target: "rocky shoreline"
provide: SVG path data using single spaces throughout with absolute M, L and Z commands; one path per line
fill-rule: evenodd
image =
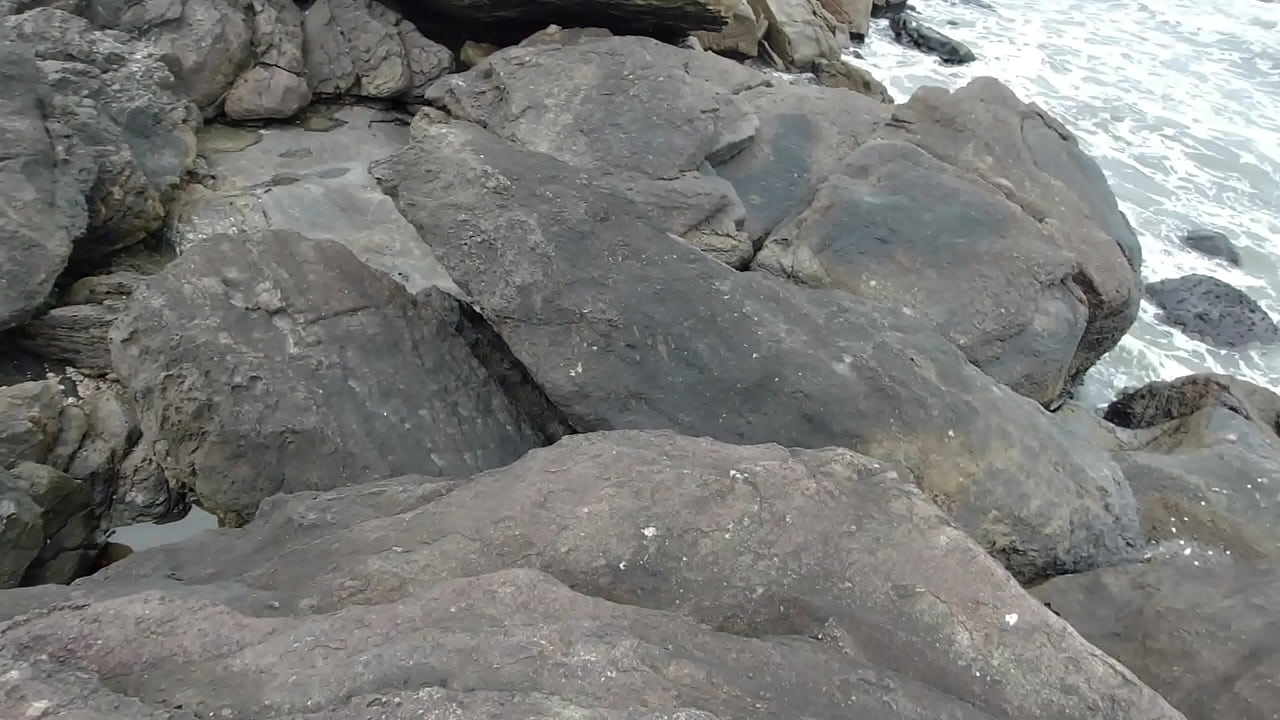
M 1232 348 L 1270 339 L 1270 318 L 1207 317 L 1166 286 L 1144 287 L 1140 246 L 1100 170 L 1062 123 L 989 77 L 952 92 L 928 87 L 899 103 L 843 53 L 879 21 L 903 42 L 957 63 L 969 50 L 915 22 L 906 4 L 850 0 L 580 0 L 558 3 L 338 0 L 0 0 L 0 588 L 0 686 L 0 716 L 144 718 L 954 718 L 1266 718 L 1279 701 L 1275 591 L 1280 535 L 1280 395 L 1229 376 L 1194 376 L 1133 389 L 1098 411 L 1072 402 L 1071 389 L 1126 334 L 1145 295 Z M 109 544 L 112 528 L 181 519 L 195 505 L 216 516 L 223 528 L 136 553 Z M 1214 252 L 1226 240 L 1202 233 L 1189 240 Z

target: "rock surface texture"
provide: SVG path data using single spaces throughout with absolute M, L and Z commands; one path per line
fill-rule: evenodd
M 1192 274 L 1151 283 L 1146 288 L 1146 295 L 1161 311 L 1158 319 L 1177 328 L 1193 338 L 1219 348 L 1234 349 L 1255 345 L 1272 345 L 1280 343 L 1280 328 L 1265 310 L 1245 292 L 1215 277 L 1199 274 Z
M 425 486 L 419 478 L 274 499 L 249 528 L 136 554 L 98 578 L 61 593 L 66 602 L 44 612 L 22 616 L 24 602 L 48 601 L 45 592 L 10 599 L 0 631 L 0 661 L 6 668 L 0 711 L 21 713 L 39 689 L 59 688 L 44 699 L 57 709 L 86 701 L 124 703 L 143 718 L 180 704 L 187 715 L 259 718 L 428 716 L 645 718 L 844 717 L 978 720 L 1005 717 L 1180 720 L 1181 716 L 1119 664 L 1080 640 L 1070 627 L 1036 602 L 894 469 L 845 450 L 796 451 L 774 446 L 743 447 L 661 433 L 622 432 L 572 436 L 503 470 L 478 475 L 452 489 Z

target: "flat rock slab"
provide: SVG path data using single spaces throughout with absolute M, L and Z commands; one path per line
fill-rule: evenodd
M 732 442 L 774 442 L 801 447 L 845 446 L 875 457 L 902 461 L 916 473 L 926 489 L 1023 579 L 1131 558 L 1137 550 L 1137 512 L 1117 468 L 1096 448 L 1065 441 L 1035 404 L 1008 391 L 971 366 L 953 345 L 901 312 L 841 293 L 802 291 L 751 273 L 739 273 L 695 250 L 646 217 L 657 204 L 616 192 L 591 172 L 507 143 L 472 124 L 432 122 L 420 114 L 411 146 L 374 169 L 389 194 L 573 427 L 579 430 L 670 428 Z
M 138 399 L 143 429 L 172 483 L 192 489 L 204 507 L 232 525 L 252 516 L 260 500 L 276 492 L 333 487 L 375 477 L 417 472 L 434 475 L 463 474 L 508 463 L 546 440 L 481 365 L 459 330 L 462 323 L 458 301 L 434 289 L 416 298 L 386 276 L 371 269 L 340 244 L 278 230 L 207 238 L 137 289 L 112 332 L 112 358 L 120 376 Z
M 189 250 L 213 234 L 278 229 L 342 243 L 367 264 L 391 276 L 413 294 L 433 286 L 456 295 L 461 294 L 428 247 L 366 172 L 370 163 L 401 149 L 408 141 L 408 128 L 396 114 L 360 106 L 330 109 L 296 127 L 270 128 L 237 141 L 236 134 L 215 126 L 205 134 L 203 152 L 214 178 L 209 187 L 194 184 L 183 193 L 169 222 L 168 238 L 180 254 Z M 321 132 L 307 127 L 327 127 Z
M 1280 704 L 1280 653 L 1280 571 L 1274 561 L 1240 563 L 1195 561 L 1176 559 L 1058 578 L 1035 589 L 1034 594 L 1072 624 L 1083 637 L 1120 661 L 1192 720 L 1219 720 L 1226 717 L 1244 720 L 1271 720 Z
M 232 718 L 367 717 L 371 707 L 402 717 L 473 703 L 461 717 L 520 718 L 547 713 L 538 703 L 593 709 L 596 717 L 949 719 L 1051 717 L 1066 720 L 1178 720 L 1182 717 L 1120 665 L 1086 643 L 1032 597 L 893 468 L 841 449 L 798 451 L 772 445 L 747 447 L 659 432 L 619 432 L 572 436 L 500 470 L 475 476 L 440 496 L 411 498 L 419 480 L 274 498 L 245 531 L 220 531 L 174 546 L 141 552 L 64 592 L 65 603 L 0 625 L 0 656 L 23 670 L 3 675 L 10 709 L 36 688 L 86 677 L 112 680 L 88 691 L 85 700 L 122 696 L 149 709 L 181 704 L 186 712 Z M 494 708 L 498 693 L 510 693 L 508 710 Z M 48 596 L 28 593 L 22 599 L 42 607 Z

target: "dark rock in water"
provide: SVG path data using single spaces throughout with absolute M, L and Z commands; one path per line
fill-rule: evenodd
M 1280 703 L 1280 652 L 1280 622 L 1280 566 L 1273 562 L 1225 562 L 1169 560 L 1058 578 L 1036 588 L 1033 593 L 1074 626 L 1084 638 L 1124 664 L 1182 712 L 1188 720 L 1272 720 Z
M 473 477 L 447 493 L 422 496 L 419 478 L 269 499 L 253 525 L 135 554 L 72 588 L 0 597 L 0 612 L 10 616 L 40 610 L 0 626 L 0 668 L 22 668 L 3 677 L 14 689 L 0 695 L 0 715 L 13 717 L 38 687 L 52 710 L 127 704 L 141 718 L 176 706 L 195 716 L 308 718 L 455 717 L 496 719 L 582 717 L 597 720 L 717 720 L 790 717 L 940 720 L 1051 717 L 1060 720 L 1183 720 L 1166 702 L 1031 597 L 896 469 L 842 449 L 792 450 L 772 445 L 745 447 L 655 431 L 573 435 L 506 468 Z
M 232 526 L 252 516 L 260 500 L 276 492 L 335 487 L 368 478 L 415 472 L 445 475 L 464 474 L 509 463 L 529 449 L 554 439 L 565 429 L 559 418 L 531 417 L 489 376 L 455 326 L 461 323 L 458 301 L 434 289 L 413 297 L 388 276 L 370 268 L 337 242 L 312 240 L 293 232 L 265 231 L 260 233 L 210 236 L 140 287 L 112 331 L 112 356 L 119 375 L 137 397 L 143 430 L 172 483 L 192 490 L 202 506 Z
M 1126 393 L 1106 408 L 1105 419 L 1124 427 L 1142 429 L 1145 439 L 1113 453 L 1140 503 L 1145 532 L 1154 554 L 1193 552 L 1199 557 L 1216 553 L 1238 558 L 1280 558 L 1280 409 L 1280 396 L 1265 388 L 1223 375 L 1190 375 L 1171 382 L 1154 383 Z
M 1186 232 L 1181 240 L 1184 245 L 1204 255 L 1221 259 L 1234 266 L 1239 267 L 1241 263 L 1241 258 L 1238 250 L 1225 233 L 1219 231 L 1207 229 L 1194 229 Z
M 1200 274 L 1193 274 L 1147 284 L 1146 296 L 1162 310 L 1159 320 L 1179 329 L 1191 337 L 1213 346 L 1226 349 L 1236 349 L 1255 344 L 1268 345 L 1280 343 L 1280 331 L 1275 322 L 1260 305 L 1243 291 L 1217 278 Z
M 977 59 L 972 50 L 962 43 L 924 24 L 908 12 L 901 12 L 891 17 L 890 24 L 894 37 L 899 43 L 938 56 L 943 63 L 950 65 L 967 64 Z
M 567 165 L 545 154 L 519 148 L 472 124 L 434 121 L 422 114 L 415 120 L 410 147 L 373 167 L 385 189 L 550 398 L 579 430 L 669 428 L 732 442 L 773 442 L 802 447 L 842 446 L 909 465 L 927 489 L 1021 578 L 1135 558 L 1135 512 L 1122 479 L 1104 455 L 1090 448 L 1064 445 L 1040 408 L 991 381 L 926 325 L 894 309 L 843 293 L 803 291 L 751 273 L 737 273 L 679 240 L 652 218 L 663 206 L 644 194 L 642 178 L 630 194 L 615 191 L 628 176 Z
M 891 18 L 902 14 L 910 10 L 914 9 L 907 0 L 874 0 L 871 11 L 871 17 L 876 19 Z

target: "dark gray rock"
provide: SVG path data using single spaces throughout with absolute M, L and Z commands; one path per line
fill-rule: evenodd
M 233 525 L 251 517 L 262 499 L 276 492 L 335 487 L 368 478 L 415 472 L 459 475 L 505 464 L 554 435 L 552 421 L 527 416 L 485 371 L 455 327 L 464 323 L 456 300 L 435 290 L 415 298 L 388 277 L 366 266 L 343 246 L 280 230 L 252 234 L 210 236 L 134 292 L 129 308 L 112 330 L 112 359 L 122 379 L 138 399 L 142 428 L 172 484 L 193 491 L 203 507 Z
M 38 555 L 44 540 L 41 523 L 41 510 L 28 494 L 16 487 L 12 476 L 0 465 L 0 589 L 16 587 L 22 579 L 29 565 Z
M 622 432 L 571 436 L 506 468 L 473 477 L 446 494 L 420 495 L 418 479 L 380 483 L 375 490 L 275 497 L 247 530 L 221 530 L 174 546 L 139 552 L 61 594 L 66 601 L 0 625 L 0 657 L 27 665 L 4 678 L 28 693 L 45 684 L 71 688 L 76 677 L 110 678 L 80 701 L 125 695 L 149 709 L 180 705 L 195 716 L 307 718 L 436 716 L 461 707 L 462 717 L 520 718 L 593 707 L 598 718 L 689 718 L 850 717 L 891 720 L 1051 717 L 1066 720 L 1182 720 L 1176 711 L 1032 598 L 894 468 L 841 449 L 801 451 L 772 446 L 743 447 L 663 433 Z M 6 607 L 45 602 L 50 595 L 28 593 Z M 56 653 L 58 666 L 41 665 L 41 656 Z M 10 704 L 23 692 L 0 694 Z
M 11 474 L 15 486 L 26 493 L 41 510 L 42 548 L 26 569 L 23 584 L 69 583 L 87 573 L 101 550 L 103 537 L 99 528 L 101 512 L 91 485 L 46 465 L 24 462 L 14 467 Z
M 68 174 L 65 194 L 56 192 L 64 226 L 75 227 L 72 261 L 93 260 L 139 241 L 163 224 L 166 202 L 193 161 L 195 150 L 194 128 L 200 121 L 166 64 L 169 58 L 150 44 L 120 32 L 94 30 L 85 19 L 51 8 L 40 8 L 2 20 L 13 36 L 33 46 L 42 77 L 41 84 L 49 88 L 46 116 L 47 131 Z M 81 220 L 87 202 L 87 230 Z
M 970 63 L 977 59 L 976 54 L 966 45 L 925 24 L 908 12 L 899 12 L 890 17 L 890 26 L 895 40 L 901 44 L 937 56 L 945 65 L 960 65 Z
M 840 293 L 800 291 L 752 273 L 738 273 L 694 250 L 649 218 L 657 204 L 639 199 L 641 183 L 631 195 L 610 190 L 622 181 L 513 146 L 472 124 L 435 122 L 420 114 L 410 147 L 373 168 L 399 207 L 572 426 L 581 431 L 627 428 L 668 428 L 733 442 L 774 442 L 803 447 L 842 446 L 909 465 L 929 492 L 1021 578 L 1125 560 L 1136 553 L 1136 509 L 1118 470 L 1098 450 L 1064 444 L 1039 407 L 992 382 L 926 325 L 882 305 Z
M 108 334 L 111 325 L 119 314 L 120 305 L 114 302 L 112 305 L 92 304 L 57 307 L 27 323 L 16 335 L 16 339 L 28 349 L 43 358 L 59 361 L 74 367 L 87 375 L 102 376 L 112 372 Z
M 1241 258 L 1238 250 L 1225 233 L 1209 229 L 1200 228 L 1188 230 L 1181 238 L 1182 244 L 1206 256 L 1222 259 L 1229 264 L 1238 267 L 1241 263 Z
M 1146 295 L 1161 311 L 1158 319 L 1180 330 L 1192 338 L 1213 346 L 1226 349 L 1237 349 L 1255 344 L 1268 345 L 1280 342 L 1280 329 L 1266 311 L 1245 292 L 1219 279 L 1201 274 L 1191 274 L 1185 276 L 1157 281 L 1146 285 Z
M 1245 720 L 1271 720 L 1280 704 L 1280 656 L 1275 649 L 1280 646 L 1280 570 L 1274 561 L 1238 563 L 1193 563 L 1168 560 L 1059 578 L 1036 588 L 1033 593 L 1074 626 L 1084 638 L 1124 664 L 1192 720 L 1219 720 L 1224 717 Z

